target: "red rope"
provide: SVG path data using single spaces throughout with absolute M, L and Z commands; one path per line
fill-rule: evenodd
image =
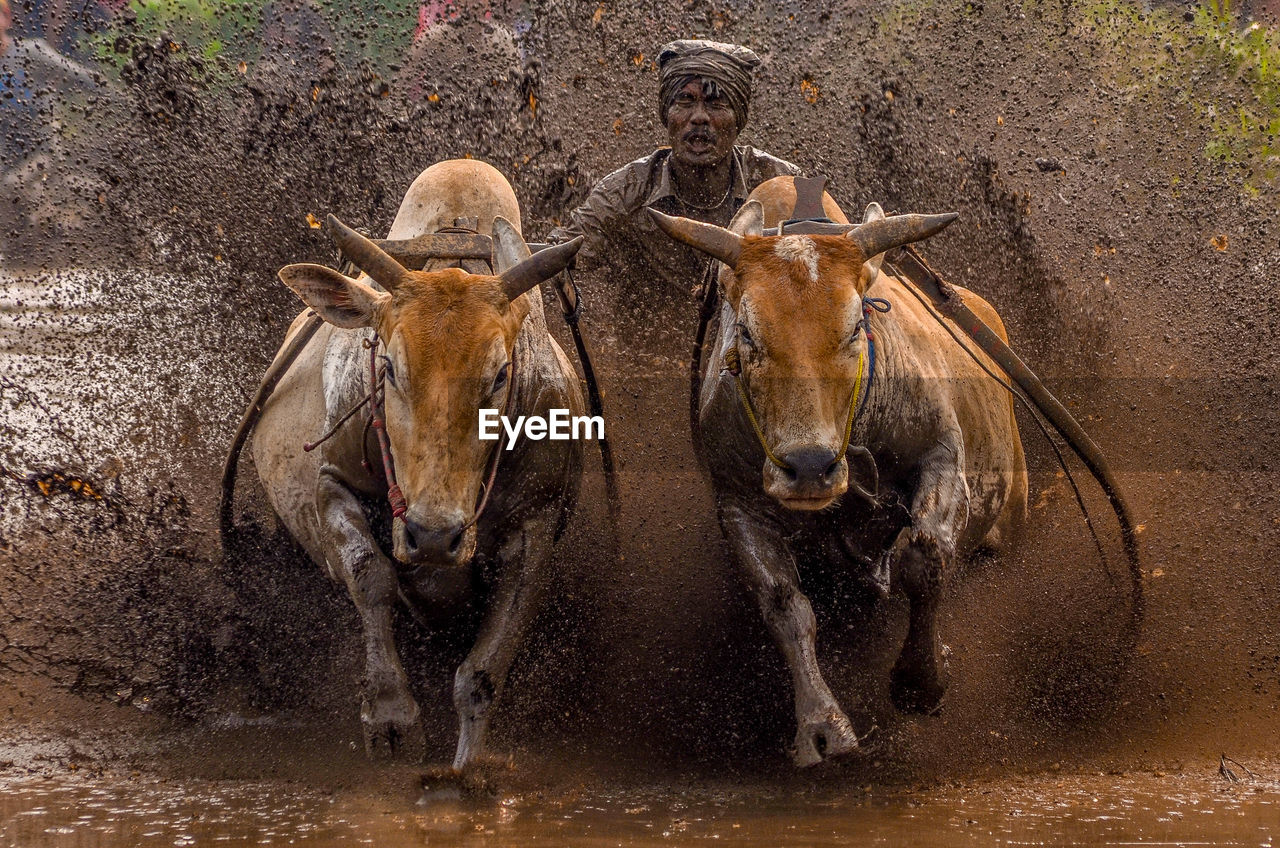
M 392 509 L 393 519 L 398 518 L 402 520 L 407 510 L 407 502 L 396 480 L 389 442 L 385 429 L 385 424 L 382 409 L 385 390 L 380 392 L 384 384 L 379 382 L 377 372 L 377 352 L 379 341 L 376 334 L 370 345 L 370 363 L 369 370 L 372 387 L 370 402 L 372 426 L 377 435 L 380 447 L 385 477 L 388 484 L 388 500 Z

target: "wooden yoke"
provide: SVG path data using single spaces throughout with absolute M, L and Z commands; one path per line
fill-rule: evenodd
M 483 260 L 492 263 L 493 244 L 490 236 L 473 233 L 451 232 L 442 232 L 421 235 L 410 239 L 373 239 L 375 244 L 409 270 L 421 270 L 427 262 L 434 259 Z M 531 253 L 535 253 L 552 246 L 544 243 L 528 243 Z

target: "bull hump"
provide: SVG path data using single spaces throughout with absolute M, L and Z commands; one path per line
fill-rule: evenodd
M 777 256 L 786 261 L 803 265 L 808 271 L 810 281 L 816 282 L 818 278 L 818 251 L 816 243 L 808 236 L 799 235 L 781 236 L 775 244 L 774 251 Z

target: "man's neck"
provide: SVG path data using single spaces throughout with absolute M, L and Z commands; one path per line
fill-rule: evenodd
M 702 168 L 684 165 L 674 159 L 671 163 L 672 178 L 677 198 L 689 204 L 701 207 L 717 207 L 726 199 L 730 192 L 730 186 L 733 175 L 733 157 L 732 153 L 713 166 Z

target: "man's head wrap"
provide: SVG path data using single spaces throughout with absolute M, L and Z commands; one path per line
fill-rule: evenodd
M 666 124 L 669 109 L 676 96 L 691 80 L 699 79 L 715 82 L 719 95 L 733 108 L 738 131 L 747 123 L 753 70 L 761 64 L 759 56 L 748 48 L 731 44 L 702 40 L 679 40 L 668 43 L 661 48 L 657 59 L 660 72 L 660 118 Z

